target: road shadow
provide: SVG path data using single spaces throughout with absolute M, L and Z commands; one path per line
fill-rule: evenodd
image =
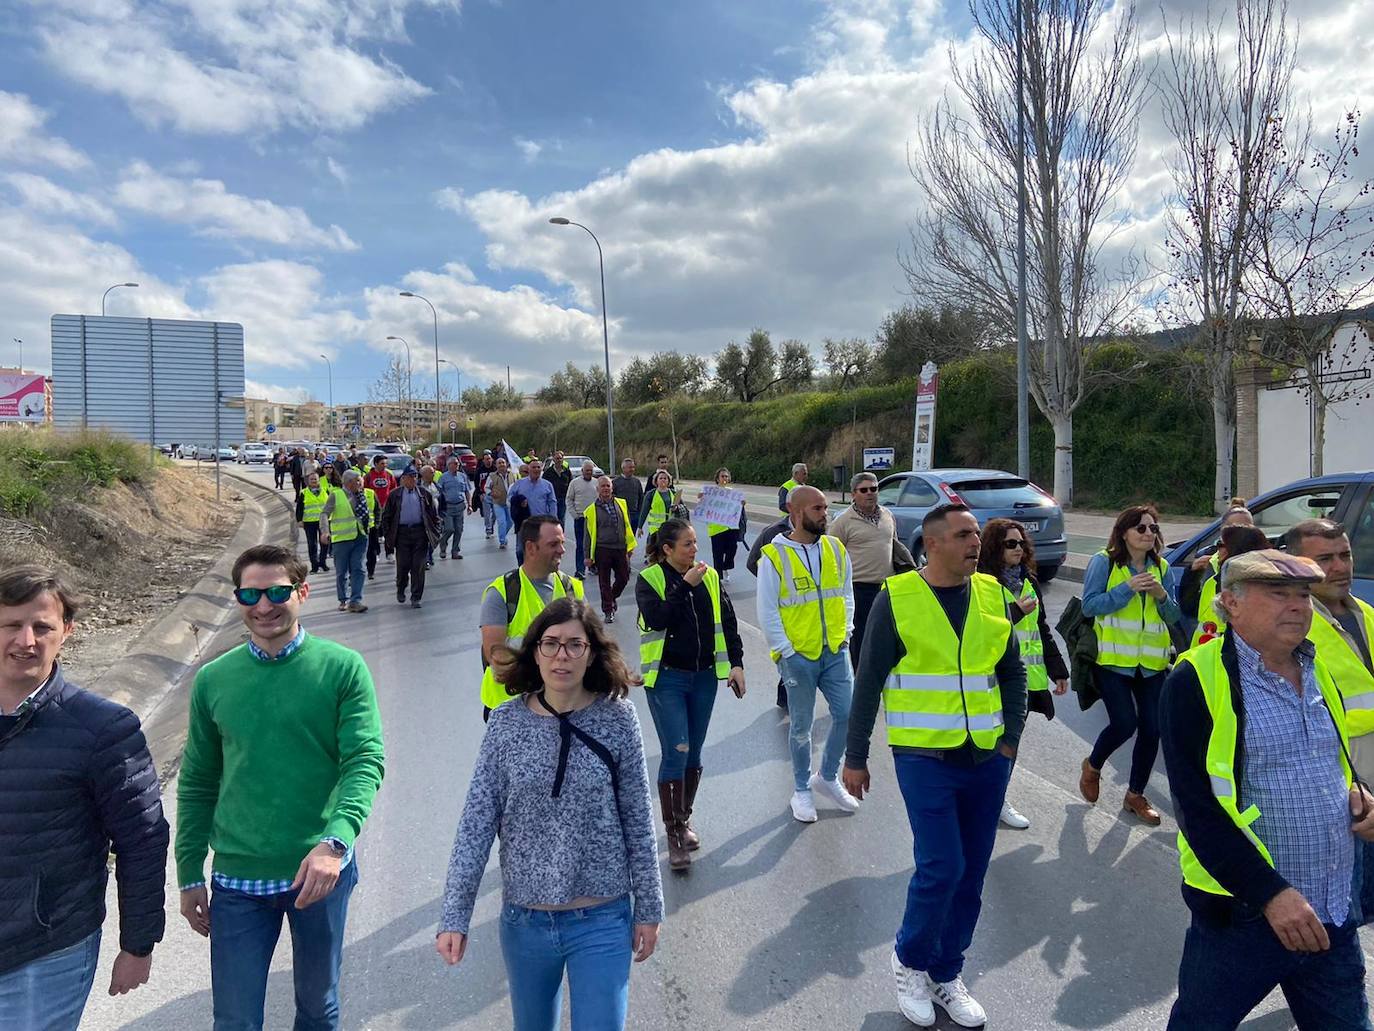
M 663 883 L 666 916 L 674 916 L 681 907 L 701 902 L 718 892 L 732 890 L 757 877 L 774 871 L 806 828 L 794 820 L 789 812 L 783 812 L 764 823 L 753 826 L 717 845 L 709 839 L 709 824 L 703 824 L 705 838 L 701 851 L 695 853 L 689 872 L 685 874 L 672 874 L 665 869 Z M 737 858 L 762 841 L 762 845 L 746 860 L 735 862 Z

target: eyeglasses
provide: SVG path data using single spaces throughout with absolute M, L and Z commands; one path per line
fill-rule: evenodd
M 876 493 L 878 489 L 876 486 L 870 486 L 868 487 L 857 487 L 853 489 L 852 493 L 856 494 L 861 493 Z
M 1020 550 L 1024 548 L 1024 542 L 1021 540 L 1007 540 L 1003 542 L 1003 548 L 1008 551 L 1015 550 Z
M 586 640 L 574 639 L 564 641 L 554 638 L 545 638 L 538 640 L 537 645 L 540 654 L 546 658 L 555 658 L 561 650 L 570 659 L 576 660 L 586 654 L 590 646 Z
M 278 605 L 287 602 L 300 586 L 298 583 L 288 585 L 276 585 L 266 588 L 238 588 L 234 590 L 234 595 L 239 604 L 248 607 L 255 606 L 264 594 L 270 603 Z
M 1158 535 L 1160 531 L 1159 524 L 1146 524 L 1142 523 L 1132 528 L 1137 532 L 1144 534 L 1149 534 Z

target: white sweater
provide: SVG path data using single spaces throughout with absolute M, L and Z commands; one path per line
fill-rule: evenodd
M 781 589 L 781 578 L 777 569 L 769 559 L 765 557 L 758 562 L 756 605 L 757 619 L 771 650 L 785 657 L 795 654 L 796 650 L 788 638 L 784 629 L 778 603 Z M 814 579 L 819 580 L 822 558 L 820 541 L 805 545 L 794 541 L 786 534 L 779 534 L 771 542 L 781 548 L 790 548 L 798 554 L 804 566 L 814 571 Z M 842 557 L 842 577 L 846 618 L 846 626 L 844 638 L 846 645 L 852 633 L 854 617 L 854 598 L 851 566 L 847 554 Z M 822 606 L 822 624 L 824 637 L 824 611 Z

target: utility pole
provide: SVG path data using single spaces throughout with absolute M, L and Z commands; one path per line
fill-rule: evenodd
M 1027 197 L 1025 173 L 1024 36 L 1023 0 L 1017 0 L 1016 9 L 1017 24 L 1016 31 L 1017 66 L 1016 70 L 1017 116 L 1017 172 L 1018 194 L 1017 229 L 1017 296 L 1016 319 L 1017 343 L 1017 450 L 1018 476 L 1029 480 L 1030 472 L 1027 302 L 1026 283 L 1026 219 Z

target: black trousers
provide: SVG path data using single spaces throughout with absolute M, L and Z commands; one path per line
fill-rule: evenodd
M 307 521 L 302 523 L 305 533 L 309 560 L 312 572 L 326 568 L 330 552 L 330 547 L 328 543 L 321 545 L 319 541 L 320 522 L 316 521 Z
M 287 470 L 284 466 L 279 466 L 274 469 L 275 483 L 275 487 L 279 490 L 283 488 Z
M 854 627 L 849 646 L 849 652 L 853 669 L 857 670 L 866 624 L 873 605 L 882 587 L 881 583 L 868 583 L 854 581 L 853 586 L 855 604 Z
M 368 530 L 368 543 L 366 555 L 366 571 L 369 579 L 374 576 L 378 557 L 382 547 L 382 539 L 379 527 L 373 526 Z
M 420 601 L 424 591 L 426 575 L 426 566 L 430 544 L 423 525 L 403 525 L 398 528 L 396 547 L 396 587 L 398 600 L 404 601 L 408 582 L 411 601 Z
M 738 529 L 730 529 L 714 535 L 710 537 L 712 553 L 713 567 L 718 574 L 734 568 L 736 552 L 738 548 L 739 534 Z

